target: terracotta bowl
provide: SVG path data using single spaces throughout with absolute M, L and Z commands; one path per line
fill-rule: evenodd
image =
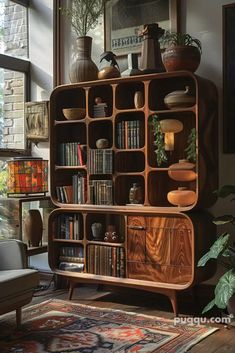
M 86 113 L 86 109 L 84 108 L 66 108 L 62 110 L 64 115 L 66 119 L 71 120 L 79 120 L 85 118 Z

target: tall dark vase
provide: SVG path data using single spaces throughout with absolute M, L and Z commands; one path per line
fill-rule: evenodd
M 98 69 L 96 65 L 92 60 L 91 58 L 92 38 L 88 36 L 84 36 L 82 37 L 78 37 L 77 40 L 77 54 L 70 67 L 70 72 L 69 74 L 71 83 L 75 83 L 79 82 L 90 81 L 98 79 Z
M 32 210 L 29 210 L 24 222 L 24 237 L 28 242 L 29 246 L 31 246 L 35 247 L 39 246 L 42 239 L 43 229 L 43 224 L 41 214 L 39 210 L 35 209 L 30 209 Z

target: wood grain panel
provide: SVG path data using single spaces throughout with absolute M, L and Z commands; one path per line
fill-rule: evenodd
M 130 261 L 140 261 L 145 262 L 146 256 L 146 237 L 145 233 L 146 225 L 146 217 L 132 216 L 134 217 L 128 217 L 127 234 L 127 260 Z

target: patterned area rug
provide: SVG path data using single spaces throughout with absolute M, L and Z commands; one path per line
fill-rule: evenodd
M 16 352 L 29 353 L 42 353 L 46 352 L 55 353 L 101 353 L 112 352 L 125 353 L 183 353 L 198 342 L 216 330 L 217 329 L 204 326 L 180 325 L 174 326 L 173 320 L 109 309 L 101 309 L 89 306 L 55 299 L 47 301 L 27 308 L 23 311 L 23 324 L 20 330 L 14 329 L 15 325 L 15 319 L 12 315 L 10 320 L 5 318 L 0 323 L 0 353 Z

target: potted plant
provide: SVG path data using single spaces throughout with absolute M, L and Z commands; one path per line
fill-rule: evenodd
M 215 296 L 213 300 L 207 304 L 205 308 L 203 309 L 203 313 L 211 309 L 215 304 L 218 308 L 223 309 L 228 308 L 229 312 L 235 314 L 235 307 L 231 308 L 231 304 L 235 305 L 235 261 L 235 246 L 231 244 L 231 235 L 226 232 L 221 234 L 211 247 L 209 251 L 198 261 L 198 266 L 204 266 L 211 259 L 215 259 L 223 265 L 227 271 L 220 277 L 214 291 Z M 231 185 L 225 185 L 215 192 L 218 197 L 224 198 L 230 195 L 235 195 L 235 186 Z M 235 216 L 231 215 L 221 215 L 223 216 L 216 217 L 213 222 L 217 225 L 221 225 L 230 224 L 235 225 Z M 233 197 L 232 201 L 235 200 Z
M 190 35 L 176 32 L 172 32 L 166 31 L 160 39 L 161 46 L 163 49 L 162 58 L 166 71 L 188 70 L 192 72 L 196 71 L 200 63 L 201 55 L 201 43 L 198 39 L 194 38 Z
M 103 0 L 73 0 L 71 3 L 71 7 L 67 8 L 60 8 L 63 14 L 67 17 L 71 24 L 72 28 L 77 36 L 77 56 L 71 65 L 70 70 L 70 80 L 73 84 L 73 82 L 80 82 L 94 80 L 98 79 L 98 69 L 94 62 L 93 62 L 91 58 L 91 54 L 92 38 L 86 34 L 97 25 L 99 18 L 103 12 Z

